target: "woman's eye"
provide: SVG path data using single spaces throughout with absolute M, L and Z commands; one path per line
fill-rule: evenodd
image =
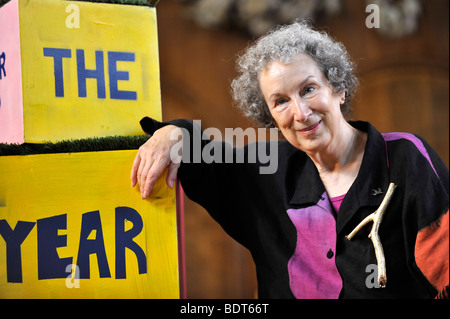
M 281 105 L 287 102 L 288 101 L 284 98 L 280 98 L 275 101 L 275 106 Z
M 315 89 L 316 88 L 312 85 L 308 85 L 310 86 L 306 86 L 303 91 L 303 95 L 309 94 L 310 93 L 314 91 Z

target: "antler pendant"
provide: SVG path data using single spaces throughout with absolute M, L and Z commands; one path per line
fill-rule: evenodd
M 372 221 L 373 223 L 372 228 L 368 236 L 371 240 L 374 246 L 378 266 L 378 283 L 381 288 L 385 288 L 387 282 L 386 271 L 385 258 L 382 244 L 381 243 L 379 235 L 379 229 L 383 216 L 390 201 L 397 185 L 390 183 L 389 187 L 383 200 L 378 209 L 374 212 L 368 216 L 359 224 L 355 228 L 350 234 L 345 237 L 350 241 L 358 231 L 368 223 Z

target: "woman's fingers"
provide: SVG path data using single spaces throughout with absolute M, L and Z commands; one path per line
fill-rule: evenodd
M 149 165 L 145 167 L 141 176 L 141 181 L 140 185 L 141 189 L 141 196 L 144 200 L 152 191 L 154 186 L 161 175 L 168 165 L 167 161 L 163 159 L 159 159 L 154 161 Z
M 169 166 L 167 174 L 166 181 L 167 185 L 171 188 L 174 188 L 174 184 L 177 177 L 178 168 L 180 167 L 180 163 L 174 163 L 172 162 Z
M 138 183 L 140 187 L 141 196 L 144 200 L 150 194 L 159 178 L 167 167 L 168 169 L 166 181 L 168 186 L 173 188 L 177 175 L 177 172 L 180 165 L 181 164 L 172 162 L 170 156 L 170 152 L 172 147 L 178 140 L 171 139 L 170 135 L 173 129 L 179 129 L 176 127 L 170 125 L 156 131 L 154 135 L 145 143 L 140 148 L 134 160 L 130 175 L 131 183 L 131 187 L 133 187 Z
M 131 187 L 134 187 L 137 183 L 137 174 L 138 170 L 141 160 L 141 158 L 138 151 L 138 153 L 134 160 L 131 172 L 131 177 L 130 175 L 131 183 Z

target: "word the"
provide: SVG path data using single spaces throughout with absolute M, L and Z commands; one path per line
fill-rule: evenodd
M 61 278 L 67 278 L 67 265 L 72 264 L 73 257 L 59 258 L 57 248 L 67 246 L 67 235 L 59 235 L 59 230 L 67 229 L 67 214 L 39 219 L 35 222 L 23 221 L 19 220 L 13 230 L 5 219 L 0 220 L 0 234 L 6 242 L 6 254 L 7 282 L 22 283 L 22 266 L 21 245 L 37 223 L 37 267 L 39 280 Z M 139 245 L 132 240 L 143 230 L 143 222 L 139 213 L 134 209 L 127 207 L 115 207 L 115 279 L 126 279 L 126 268 L 125 253 L 126 247 L 137 256 L 139 274 L 147 273 L 147 261 L 145 253 Z M 90 255 L 96 254 L 100 278 L 110 278 L 111 274 L 105 248 L 101 219 L 99 210 L 82 214 L 82 216 L 78 255 L 76 264 L 79 268 L 79 279 L 90 279 Z M 132 228 L 125 232 L 125 222 L 132 222 Z M 25 260 L 26 264 L 32 261 Z
M 225 128 L 225 140 L 232 142 L 236 139 L 236 144 L 243 143 L 246 137 L 250 140 L 256 140 L 257 135 L 259 142 L 250 144 L 242 148 L 233 148 L 231 144 L 227 143 L 222 143 L 222 135 L 219 129 L 211 127 L 201 131 L 201 121 L 194 120 L 194 127 L 192 139 L 188 130 L 183 128 L 171 132 L 170 139 L 177 142 L 172 147 L 170 153 L 170 157 L 173 163 L 199 163 L 203 162 L 208 164 L 213 163 L 254 163 L 269 164 L 259 168 L 260 174 L 272 174 L 276 172 L 278 167 L 278 144 L 276 140 L 278 137 L 278 130 L 274 128 L 270 128 L 270 138 L 271 142 L 265 143 L 266 135 L 266 128 L 258 128 L 257 133 L 255 128 L 248 128 L 244 130 L 241 128 Z M 208 140 L 213 137 L 213 142 Z M 269 154 L 266 153 L 269 148 Z
M 374 4 L 370 4 L 366 6 L 366 10 L 365 11 L 366 13 L 370 13 L 367 17 L 365 23 L 366 23 L 366 27 L 370 29 L 375 28 L 380 28 L 380 10 L 378 5 Z
M 86 69 L 85 62 L 85 53 L 83 49 L 76 49 L 77 74 L 78 86 L 78 97 L 87 97 L 86 86 L 86 78 L 96 79 L 97 83 L 97 96 L 100 100 L 106 98 L 104 60 L 104 53 L 100 50 L 95 51 L 96 69 Z M 137 100 L 137 93 L 133 91 L 118 90 L 118 81 L 129 81 L 129 73 L 126 71 L 121 71 L 117 70 L 117 62 L 122 61 L 135 62 L 135 54 L 131 52 L 127 52 L 107 51 L 108 61 L 108 70 L 109 78 L 110 98 L 122 100 Z M 53 70 L 55 81 L 55 97 L 64 97 L 64 81 L 63 58 L 72 58 L 72 52 L 70 49 L 56 48 L 43 48 L 43 53 L 45 57 L 53 57 Z
M 70 29 L 71 28 L 80 28 L 80 10 L 77 4 L 70 4 L 66 7 L 65 12 L 70 13 L 67 17 L 65 21 L 66 27 Z

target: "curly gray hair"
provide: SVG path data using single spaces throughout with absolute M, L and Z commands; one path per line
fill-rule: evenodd
M 237 68 L 240 74 L 237 78 L 232 81 L 232 95 L 238 107 L 243 111 L 244 115 L 250 118 L 258 125 L 266 127 L 274 127 L 276 124 L 271 115 L 259 87 L 259 74 L 270 62 L 277 61 L 288 63 L 292 62 L 293 58 L 300 53 L 307 53 L 316 61 L 319 67 L 328 80 L 334 92 L 340 93 L 345 92 L 345 102 L 341 106 L 341 111 L 344 116 L 349 115 L 352 109 L 350 103 L 358 86 L 358 80 L 354 73 L 355 65 L 350 59 L 348 52 L 342 44 L 333 40 L 328 34 L 314 30 L 305 21 L 296 21 L 286 26 L 279 26 L 258 40 L 243 53 L 237 60 Z

